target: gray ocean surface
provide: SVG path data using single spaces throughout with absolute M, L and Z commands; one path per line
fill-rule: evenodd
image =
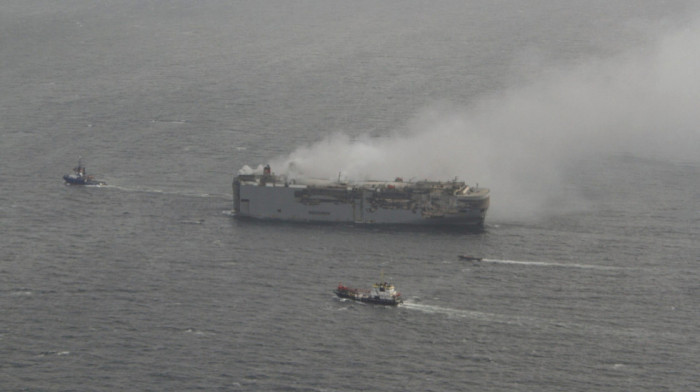
M 538 63 L 560 69 L 611 56 L 655 38 L 646 27 L 673 28 L 699 15 L 692 1 L 346 1 L 0 1 L 0 391 L 377 391 L 700 391 L 700 162 L 605 150 L 566 168 L 566 188 L 584 195 L 585 202 L 526 219 L 509 218 L 502 191 L 492 186 L 492 205 L 483 231 L 241 221 L 232 216 L 231 179 L 243 165 L 259 165 L 337 132 L 386 138 L 432 104 L 465 106 L 537 79 Z M 405 296 L 404 307 L 378 307 L 340 300 L 331 293 L 338 283 L 366 288 L 383 272 Z M 60 178 L 74 166 L 81 155 L 89 172 L 108 183 L 105 187 L 67 187 Z M 459 261 L 460 253 L 486 257 L 481 264 Z M 528 63 L 533 72 L 516 71 Z

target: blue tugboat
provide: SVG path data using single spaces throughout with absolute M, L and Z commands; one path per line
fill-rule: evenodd
M 374 283 L 372 290 L 365 290 L 347 287 L 340 283 L 334 293 L 339 297 L 367 303 L 385 305 L 396 306 L 403 303 L 400 293 L 397 292 L 393 284 L 386 282 Z
M 95 180 L 93 176 L 86 175 L 85 166 L 82 165 L 82 158 L 79 158 L 78 166 L 73 169 L 73 173 L 64 175 L 63 178 L 66 183 L 70 185 L 90 185 L 94 186 L 105 185 L 107 184 L 103 181 Z

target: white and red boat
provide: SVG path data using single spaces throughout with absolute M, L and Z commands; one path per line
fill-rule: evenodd
M 403 303 L 400 293 L 395 290 L 395 286 L 393 284 L 386 282 L 382 282 L 378 283 L 375 283 L 370 290 L 353 288 L 348 287 L 340 283 L 334 293 L 339 297 L 367 303 L 395 306 Z

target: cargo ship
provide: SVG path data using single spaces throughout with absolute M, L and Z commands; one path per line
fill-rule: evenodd
M 472 187 L 461 181 L 404 181 L 400 178 L 390 181 L 377 181 L 347 182 L 312 179 L 289 179 L 285 176 L 272 173 L 268 164 L 261 174 L 239 174 L 233 178 L 233 209 L 236 217 L 302 222 L 324 222 L 370 224 L 401 224 L 467 226 L 483 226 L 490 202 L 490 192 L 488 188 Z

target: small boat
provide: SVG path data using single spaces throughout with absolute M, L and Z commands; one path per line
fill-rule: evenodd
M 385 305 L 396 306 L 402 303 L 401 294 L 396 291 L 393 284 L 386 282 L 382 282 L 378 283 L 375 283 L 370 290 L 366 290 L 347 287 L 340 283 L 334 293 L 339 297 L 367 303 Z
M 79 158 L 78 166 L 73 169 L 73 173 L 64 175 L 63 178 L 66 183 L 72 185 L 106 185 L 106 183 L 102 181 L 95 180 L 93 176 L 86 175 L 85 166 L 82 165 L 82 160 L 83 159 Z
M 466 255 L 460 255 L 458 256 L 460 260 L 470 261 L 479 262 L 483 260 L 483 258 Z

